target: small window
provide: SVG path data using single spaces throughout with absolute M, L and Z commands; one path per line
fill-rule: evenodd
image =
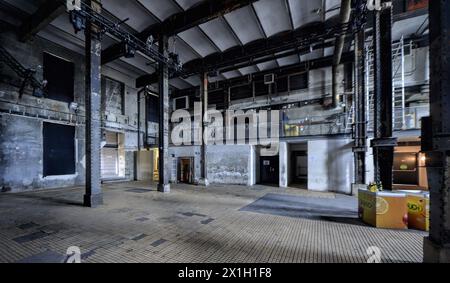
M 43 128 L 43 173 L 44 177 L 51 176 L 70 175 L 75 174 L 75 127 L 50 123 L 44 123 Z
M 267 95 L 268 93 L 268 89 L 267 85 L 264 84 L 264 81 L 255 81 L 255 86 L 254 84 L 255 90 L 255 95 L 258 96 Z
M 280 77 L 277 81 L 277 89 L 278 93 L 288 92 L 288 77 Z
M 411 49 L 411 45 L 409 44 L 408 44 L 404 46 L 404 55 L 407 56 L 411 55 L 412 51 Z
M 208 99 L 209 107 L 213 106 L 217 106 L 216 107 L 217 110 L 221 110 L 224 109 L 226 101 L 228 98 L 228 93 L 227 93 L 222 89 L 220 89 L 216 91 L 210 91 L 208 94 Z
M 172 101 L 174 101 L 174 110 L 189 109 L 189 97 L 187 96 L 182 97 L 176 98 Z
M 237 100 L 242 99 L 249 98 L 253 96 L 252 89 L 252 85 L 250 84 L 245 84 L 247 85 L 243 85 L 234 87 L 231 88 L 231 100 Z
M 308 88 L 308 73 L 301 73 L 303 74 L 298 74 L 290 76 L 289 83 L 290 81 L 290 90 L 299 90 Z
M 47 93 L 46 97 L 50 99 L 69 103 L 74 101 L 74 63 L 71 62 L 52 55 L 48 53 L 44 53 L 43 58 L 43 62 L 44 68 L 43 72 L 44 80 L 48 80 L 47 89 Z

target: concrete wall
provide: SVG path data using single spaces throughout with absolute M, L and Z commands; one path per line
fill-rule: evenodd
M 221 184 L 248 185 L 254 184 L 254 160 L 253 147 L 249 145 L 224 145 L 222 146 L 208 146 L 208 161 L 207 165 L 208 171 L 208 180 L 210 183 Z
M 255 147 L 248 145 L 213 145 L 207 147 L 207 176 L 209 183 L 214 184 L 254 185 L 256 181 L 256 171 L 255 167 L 256 159 Z M 201 146 L 182 146 L 180 147 L 170 147 L 169 151 L 172 167 L 171 182 L 177 182 L 178 158 L 183 157 L 190 157 L 194 158 L 194 183 L 198 183 L 201 176 Z
M 140 151 L 136 153 L 137 170 L 136 174 L 137 180 L 142 181 L 153 181 L 153 151 Z
M 81 141 L 84 139 L 84 127 L 80 127 L 76 129 L 76 141 L 74 141 L 78 147 L 76 154 L 76 174 L 72 175 L 43 177 L 43 143 L 42 132 L 43 122 L 37 119 L 26 118 L 6 115 L 0 115 L 0 186 L 3 191 L 20 191 L 36 189 L 45 187 L 49 188 L 51 187 L 72 186 L 82 184 L 84 180 L 84 165 L 80 149 L 84 148 Z
M 0 178 L 0 189 L 7 191 L 20 191 L 36 189 L 83 185 L 85 181 L 84 108 L 84 95 L 85 91 L 84 78 L 84 56 L 57 45 L 44 39 L 37 37 L 33 42 L 23 43 L 17 41 L 15 35 L 3 32 L 0 36 L 0 43 L 19 61 L 27 67 L 37 68 L 36 79 L 43 80 L 43 70 L 37 66 L 43 66 L 43 52 L 47 52 L 70 61 L 75 64 L 74 81 L 74 102 L 78 103 L 80 110 L 77 114 L 70 110 L 68 103 L 42 98 L 32 97 L 29 89 L 20 99 L 18 91 L 22 80 L 8 66 L 0 65 Z M 137 117 L 137 91 L 134 87 L 135 78 L 106 66 L 102 67 L 102 74 L 125 84 L 124 116 L 113 109 L 106 109 L 105 126 L 107 130 L 119 132 L 124 135 L 122 160 L 123 176 L 129 180 L 134 179 L 135 153 L 138 144 Z M 76 174 L 68 176 L 54 176 L 43 178 L 43 156 L 42 125 L 44 121 L 71 125 L 76 127 Z M 141 126 L 145 123 L 144 114 L 141 115 Z M 145 103 L 141 103 L 141 110 L 144 111 Z
M 308 189 L 314 191 L 328 191 L 349 194 L 351 193 L 351 185 L 353 181 L 353 153 L 352 151 L 353 141 L 348 139 L 330 139 L 326 140 L 314 140 L 308 142 Z
M 289 144 L 285 142 L 281 142 L 280 144 L 279 153 L 279 171 L 280 169 L 279 176 L 280 180 L 279 185 L 282 188 L 287 188 L 289 184 L 290 161 L 289 150 Z

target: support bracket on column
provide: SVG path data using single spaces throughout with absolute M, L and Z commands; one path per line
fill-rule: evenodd
M 394 137 L 392 138 L 381 138 L 373 139 L 371 142 L 371 147 L 376 148 L 390 148 L 397 147 L 398 145 L 398 139 Z

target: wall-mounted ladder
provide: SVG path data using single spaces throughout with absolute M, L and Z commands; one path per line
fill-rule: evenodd
M 401 130 L 406 128 L 406 111 L 405 88 L 405 49 L 406 45 L 405 44 L 403 36 L 400 41 L 396 43 L 393 43 L 392 47 L 393 79 L 393 125 L 395 130 Z M 374 59 L 373 42 L 372 40 L 368 40 L 365 47 L 366 53 L 366 84 L 367 110 L 368 131 L 374 131 Z

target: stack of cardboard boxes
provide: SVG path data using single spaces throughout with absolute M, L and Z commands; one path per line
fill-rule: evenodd
M 371 192 L 368 190 L 359 190 L 358 199 L 359 197 L 359 216 L 365 223 L 378 228 L 403 229 L 413 229 L 429 231 L 429 193 L 420 191 L 408 191 L 386 192 Z

